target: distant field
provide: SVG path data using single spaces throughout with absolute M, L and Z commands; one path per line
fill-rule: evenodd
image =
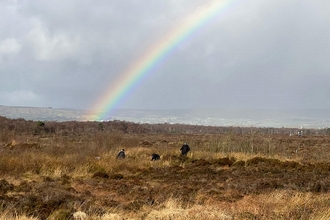
M 91 122 L 47 122 L 27 121 L 22 119 L 14 120 L 0 117 L 0 219 L 72 219 L 79 214 L 86 215 L 86 219 L 317 219 L 330 219 L 330 183 L 330 136 L 327 130 L 305 130 L 302 137 L 296 135 L 296 129 L 253 128 L 225 127 L 220 128 L 211 127 L 179 125 L 143 125 L 118 121 L 105 123 Z M 179 150 L 184 141 L 188 143 L 192 150 L 187 157 L 181 156 Z M 127 157 L 122 160 L 115 160 L 116 154 L 124 147 Z M 158 161 L 151 161 L 151 153 L 158 153 L 162 158 Z

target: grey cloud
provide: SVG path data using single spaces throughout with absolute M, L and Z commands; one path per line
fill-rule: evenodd
M 15 55 L 19 53 L 21 49 L 21 46 L 17 40 L 13 38 L 8 38 L 0 42 L 0 63 L 4 58 L 5 60 L 8 56 L 12 56 Z
M 177 47 L 167 59 L 143 80 L 121 104 L 118 108 L 147 108 L 160 109 L 205 108 L 269 108 L 273 109 L 300 108 L 330 108 L 329 94 L 330 90 L 326 84 L 330 79 L 329 73 L 330 37 L 329 25 L 330 21 L 330 5 L 326 0 L 306 1 L 294 1 L 274 0 L 268 1 L 250 0 L 248 1 L 233 1 L 213 19 Z M 80 108 L 90 108 L 97 99 L 137 60 L 189 15 L 212 1 L 172 1 L 99 1 L 38 1 L 5 1 L 0 3 L 0 12 L 5 18 L 0 20 L 0 105 L 25 105 Z

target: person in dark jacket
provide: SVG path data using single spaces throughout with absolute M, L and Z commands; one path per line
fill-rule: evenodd
M 125 151 L 123 148 L 117 155 L 116 159 L 124 159 L 126 157 L 125 152 Z
M 155 153 L 154 153 L 151 155 L 152 157 L 151 161 L 160 160 L 160 155 L 159 155 Z
M 186 156 L 187 156 L 187 155 L 190 150 L 190 148 L 188 144 L 186 143 L 184 143 L 181 148 L 180 151 L 181 151 L 181 155 Z

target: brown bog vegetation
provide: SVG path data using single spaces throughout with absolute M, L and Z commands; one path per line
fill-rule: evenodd
M 40 122 L 0 117 L 0 219 L 148 219 L 310 219 L 330 219 L 330 138 L 328 129 L 304 130 L 301 137 L 297 136 L 298 129 L 278 128 L 213 127 L 172 124 L 137 124 L 119 121 L 105 122 Z M 191 149 L 187 157 L 180 156 L 180 147 L 186 141 Z M 116 160 L 116 155 L 121 149 L 125 149 L 126 159 Z M 161 160 L 151 161 L 152 152 L 161 155 Z

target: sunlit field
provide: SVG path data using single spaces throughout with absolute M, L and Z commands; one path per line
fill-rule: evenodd
M 330 177 L 330 137 L 327 130 L 304 130 L 302 136 L 296 136 L 298 129 L 280 128 L 244 128 L 232 127 L 228 128 L 164 124 L 152 125 L 123 122 L 44 122 L 26 121 L 22 119 L 13 120 L 0 117 L 0 219 L 101 219 L 248 219 L 330 219 Z M 179 150 L 184 142 L 188 143 L 191 149 L 187 156 L 180 156 Z M 116 161 L 116 155 L 121 149 L 125 149 L 126 159 Z M 161 160 L 151 161 L 151 153 L 160 154 Z

